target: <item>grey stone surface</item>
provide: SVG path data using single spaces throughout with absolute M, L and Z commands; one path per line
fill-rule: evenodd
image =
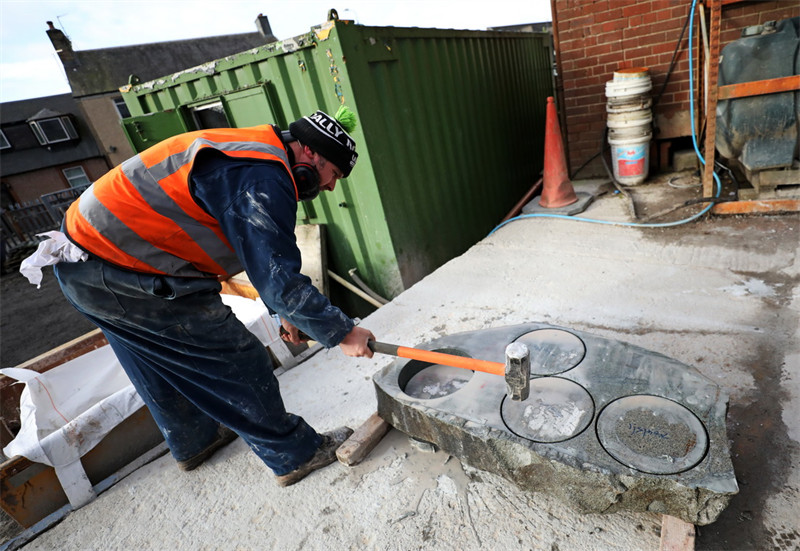
M 550 492 L 581 513 L 607 513 L 625 510 L 668 514 L 700 526 L 714 522 L 738 490 L 726 434 L 727 394 L 693 368 L 665 356 L 623 342 L 543 324 L 531 323 L 444 336 L 422 348 L 453 351 L 488 361 L 503 361 L 505 346 L 517 340 L 531 344 L 531 393 L 523 403 L 508 399 L 503 377 L 478 372 L 461 375 L 449 369 L 416 361 L 398 360 L 374 375 L 379 412 L 391 425 L 412 437 L 432 443 L 475 468 L 498 474 L 527 490 Z M 429 389 L 446 387 L 448 392 L 405 393 L 411 381 L 425 377 Z M 457 377 L 458 385 L 449 385 L 449 377 Z M 566 353 L 558 353 L 559 343 L 564 344 Z M 577 350 L 576 342 L 584 344 L 584 351 Z M 537 342 L 550 344 L 536 348 Z

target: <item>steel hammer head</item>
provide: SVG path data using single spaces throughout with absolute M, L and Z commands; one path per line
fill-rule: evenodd
M 505 378 L 508 396 L 513 400 L 518 401 L 524 401 L 529 397 L 530 387 L 530 352 L 527 346 L 521 343 L 513 342 L 506 347 Z

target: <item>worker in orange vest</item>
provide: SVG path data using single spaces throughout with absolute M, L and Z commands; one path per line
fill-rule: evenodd
M 201 130 L 169 138 L 121 164 L 96 181 L 68 210 L 62 230 L 84 261 L 61 261 L 54 268 L 66 298 L 103 331 L 120 362 L 158 424 L 180 468 L 191 471 L 238 434 L 273 471 L 279 485 L 287 486 L 335 460 L 335 450 L 353 431 L 346 426 L 320 435 L 300 417 L 285 410 L 268 351 L 220 300 L 220 280 L 244 270 L 270 311 L 280 314 L 287 340 L 299 344 L 301 331 L 327 347 L 339 346 L 350 357 L 372 357 L 367 343 L 375 337 L 330 303 L 300 271 L 301 259 L 294 235 L 297 202 L 334 189 L 338 180 L 349 175 L 356 162 L 355 142 L 348 132 L 355 124 L 353 113 L 345 108 L 332 117 L 320 111 L 291 123 L 287 132 L 269 124 L 250 128 Z

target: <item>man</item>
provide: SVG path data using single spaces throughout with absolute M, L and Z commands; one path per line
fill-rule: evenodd
M 353 431 L 345 427 L 320 435 L 301 418 L 286 412 L 267 350 L 221 303 L 219 281 L 244 269 L 266 305 L 280 315 L 291 342 L 300 343 L 299 329 L 327 347 L 339 346 L 349 357 L 373 356 L 367 344 L 374 336 L 337 309 L 300 272 L 300 254 L 293 235 L 298 200 L 314 197 L 319 190 L 333 191 L 338 179 L 349 175 L 356 161 L 355 142 L 339 122 L 322 111 L 289 124 L 289 133 L 268 125 L 249 128 L 201 130 L 169 138 L 123 163 L 96 181 L 67 211 L 63 229 L 70 241 L 89 255 L 85 262 L 59 262 L 54 269 L 67 300 L 102 329 L 122 365 L 156 421 L 181 469 L 192 470 L 238 434 L 273 471 L 279 485 L 287 486 L 334 461 L 336 449 Z M 348 110 L 339 110 L 345 120 L 354 119 Z

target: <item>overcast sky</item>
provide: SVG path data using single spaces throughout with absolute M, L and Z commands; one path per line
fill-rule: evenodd
M 76 50 L 83 50 L 256 31 L 254 20 L 261 13 L 268 16 L 273 33 L 279 39 L 289 38 L 309 31 L 310 27 L 325 21 L 329 9 L 335 8 L 341 19 L 352 19 L 361 24 L 373 26 L 424 27 L 471 29 L 550 21 L 550 2 L 546 0 L 405 0 L 281 0 L 246 1 L 242 0 L 82 0 L 64 1 L 0 0 L 0 102 L 11 101 L 71 92 L 61 64 L 46 34 L 48 20 L 68 35 Z

